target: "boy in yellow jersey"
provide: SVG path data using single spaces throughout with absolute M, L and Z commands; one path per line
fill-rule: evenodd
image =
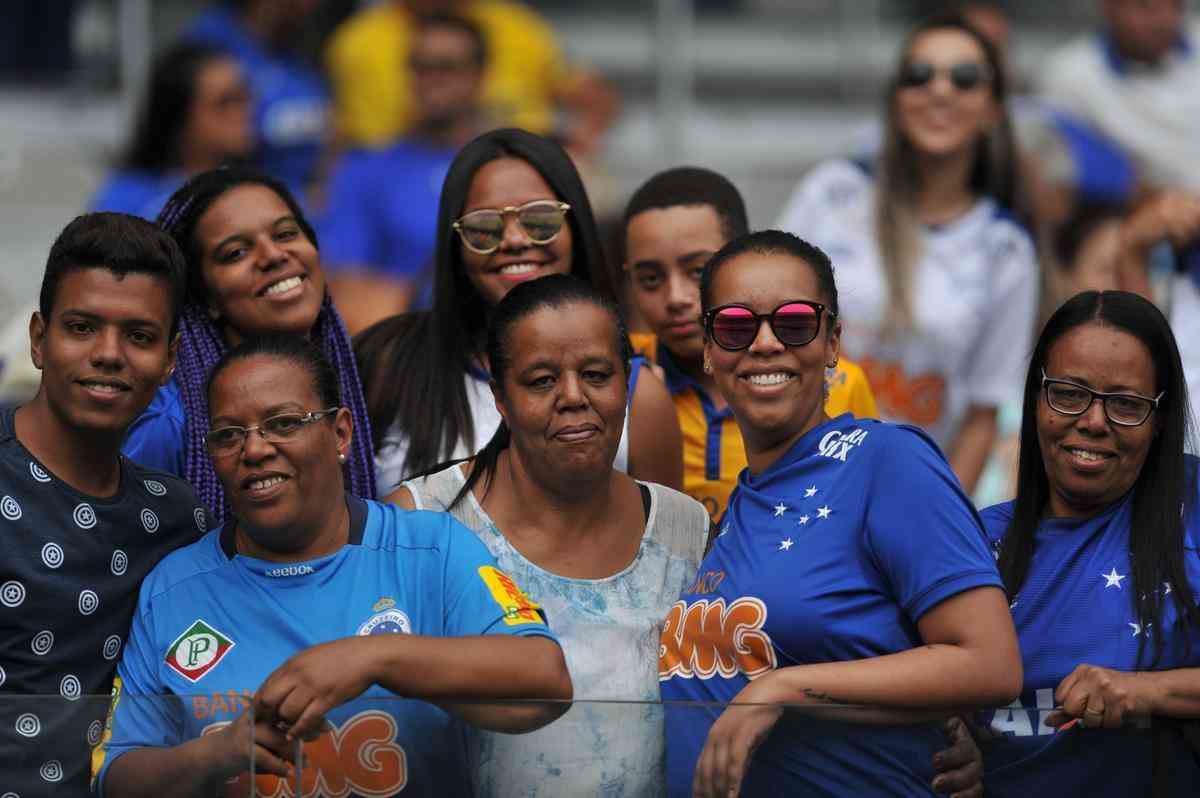
M 749 232 L 745 203 L 736 188 L 724 177 L 707 169 L 683 167 L 656 174 L 632 195 L 624 215 L 625 258 L 623 267 L 631 282 L 630 296 L 652 333 L 631 335 L 635 349 L 660 367 L 674 401 L 684 439 L 684 490 L 706 506 L 714 522 L 721 518 L 740 471 L 747 465 L 742 439 L 729 409 L 711 377 L 702 371 L 703 331 L 700 319 L 699 278 L 706 261 L 727 242 Z M 848 411 L 859 417 L 877 417 L 876 405 L 864 373 L 858 366 L 842 358 L 836 368 L 827 371 L 826 411 L 832 417 Z

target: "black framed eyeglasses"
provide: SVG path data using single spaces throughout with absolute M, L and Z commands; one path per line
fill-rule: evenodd
M 264 440 L 273 444 L 285 443 L 291 439 L 306 426 L 338 412 L 339 406 L 322 410 L 303 413 L 285 413 L 268 418 L 259 424 L 246 427 L 232 425 L 211 430 L 205 435 L 205 442 L 210 455 L 215 457 L 232 455 L 241 452 L 250 433 L 257 431 Z
M 753 343 L 764 320 L 768 322 L 775 337 L 784 345 L 793 347 L 804 346 L 816 338 L 820 329 L 822 315 L 828 309 L 822 304 L 805 300 L 790 300 L 779 305 L 770 314 L 757 314 L 748 306 L 738 303 L 732 303 L 719 306 L 708 311 L 704 318 L 706 332 L 718 346 L 729 351 L 745 350 Z M 827 317 L 835 318 L 831 310 Z
M 901 68 L 897 81 L 898 85 L 903 88 L 916 88 L 925 86 L 932 82 L 938 74 L 946 74 L 951 84 L 959 91 L 969 91 L 992 80 L 991 69 L 985 64 L 977 62 L 961 62 L 945 67 L 939 67 L 927 62 L 915 61 L 907 63 Z
M 465 214 L 452 224 L 467 248 L 481 255 L 488 255 L 498 250 L 503 240 L 506 217 L 511 214 L 515 215 L 524 232 L 535 245 L 545 245 L 554 240 L 560 233 L 566 221 L 566 214 L 570 207 L 568 203 L 555 200 L 537 200 L 518 206 L 478 209 Z
M 1157 408 L 1160 401 L 1165 395 L 1165 390 L 1153 398 L 1131 393 L 1114 393 L 1100 392 L 1068 380 L 1049 378 L 1042 368 L 1042 386 L 1047 404 L 1050 408 L 1063 415 L 1078 416 L 1088 411 L 1094 401 L 1098 399 L 1102 402 L 1105 415 L 1112 423 L 1121 426 L 1134 427 L 1143 424 Z

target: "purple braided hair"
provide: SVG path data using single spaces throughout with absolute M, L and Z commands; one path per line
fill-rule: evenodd
M 184 458 L 184 477 L 192 486 L 200 500 L 210 509 L 218 525 L 230 515 L 227 501 L 206 450 L 204 436 L 208 429 L 209 413 L 205 386 L 208 375 L 227 348 L 218 329 L 202 307 L 191 302 L 184 309 L 180 323 L 180 339 L 175 373 L 187 419 Z M 326 294 L 313 331 L 313 337 L 338 374 L 342 403 L 352 413 L 354 432 L 346 468 L 350 493 L 365 498 L 375 498 L 374 457 L 370 423 L 349 335 L 340 316 Z

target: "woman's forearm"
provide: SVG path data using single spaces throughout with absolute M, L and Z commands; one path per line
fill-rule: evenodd
M 847 704 L 886 709 L 931 710 L 931 717 L 955 709 L 1007 705 L 1019 694 L 1021 687 L 1021 668 L 1001 667 L 983 651 L 974 651 L 950 644 L 932 644 L 893 654 L 865 659 L 788 667 L 777 670 L 761 678 L 774 681 L 770 692 L 775 702 L 818 705 Z M 927 715 L 911 715 L 914 720 Z
M 228 769 L 229 762 L 220 762 L 213 749 L 213 736 L 203 736 L 171 748 L 141 748 L 129 751 L 114 761 L 106 774 L 103 791 L 106 798 L 156 798 L 167 795 L 189 798 L 193 796 L 209 798 L 217 793 L 223 782 L 233 775 Z
M 1144 684 L 1148 698 L 1147 702 L 1150 714 L 1154 715 L 1183 718 L 1200 718 L 1200 668 L 1184 668 L 1172 670 L 1140 672 L 1136 674 L 1138 681 Z
M 437 702 L 473 724 L 494 730 L 512 732 L 528 731 L 551 721 L 566 711 L 573 689 L 561 649 L 556 642 L 541 636 L 522 637 L 499 635 L 451 638 L 392 635 L 375 638 L 381 643 L 372 667 L 374 681 L 386 689 L 399 695 Z M 526 699 L 545 703 L 507 704 L 486 704 L 487 699 Z M 456 703 L 455 699 L 471 699 L 472 703 Z
M 968 495 L 973 492 L 990 454 L 996 435 L 996 407 L 970 406 L 950 449 L 949 463 Z

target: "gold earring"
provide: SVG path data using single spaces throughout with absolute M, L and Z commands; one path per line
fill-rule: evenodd
M 702 366 L 704 373 L 708 374 L 712 374 L 712 365 L 709 359 L 706 357 L 703 362 L 703 366 Z

